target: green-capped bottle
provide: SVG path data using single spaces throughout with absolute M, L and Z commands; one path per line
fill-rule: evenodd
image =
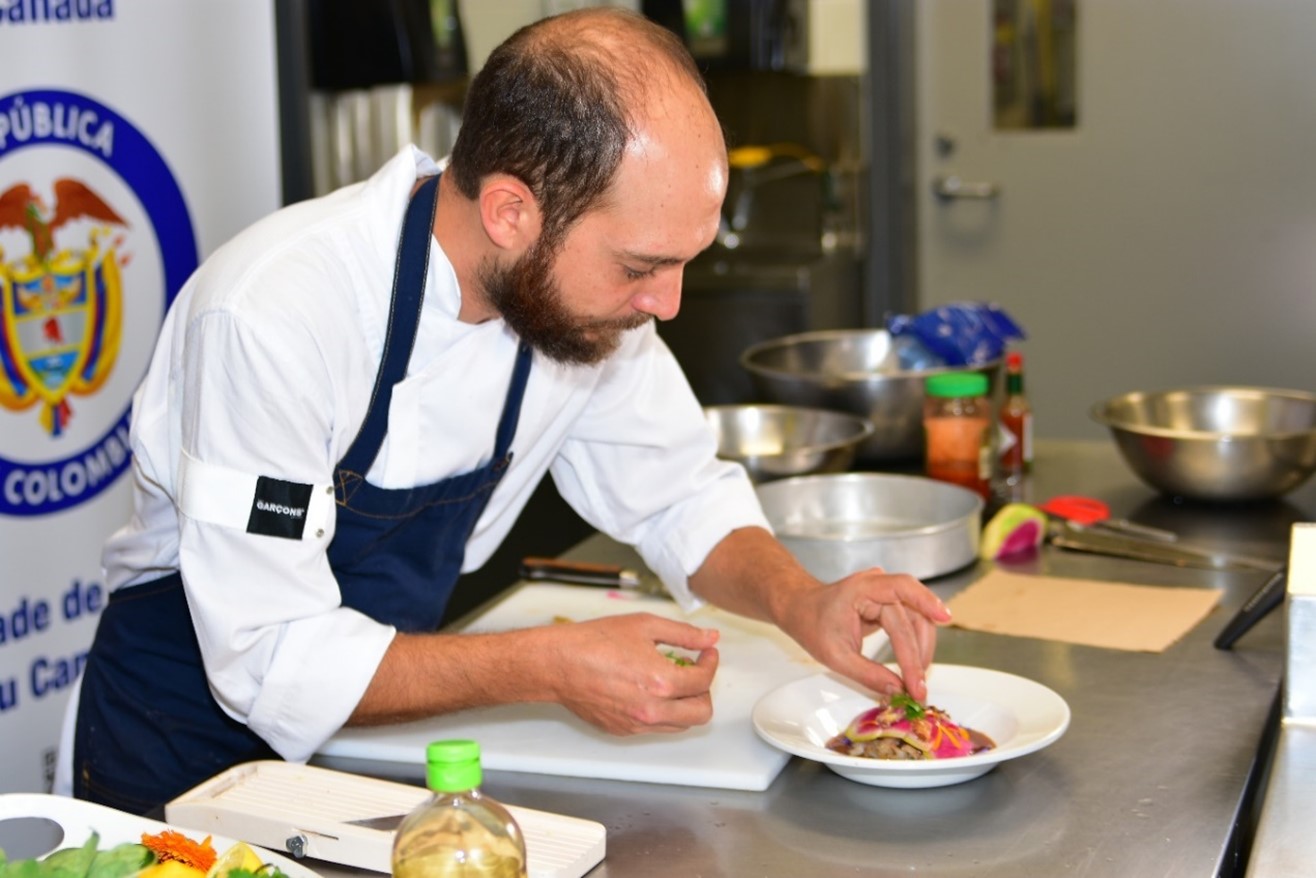
M 468 740 L 448 740 L 431 743 L 427 749 L 427 785 L 434 794 L 406 817 L 397 830 L 392 853 L 392 874 L 398 878 L 524 878 L 527 874 L 525 841 L 519 827 L 507 809 L 481 791 L 482 773 L 478 743 Z
M 994 419 L 988 395 L 990 382 L 986 375 L 975 372 L 946 372 L 932 375 L 925 379 L 924 429 L 925 433 L 925 474 L 932 478 L 960 485 L 975 491 L 986 500 L 990 500 L 995 469 Z

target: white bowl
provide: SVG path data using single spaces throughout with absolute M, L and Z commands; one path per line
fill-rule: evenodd
M 751 715 L 756 732 L 768 743 L 788 753 L 819 762 L 845 778 L 868 785 L 899 788 L 922 788 L 952 785 L 977 778 L 1003 762 L 1042 750 L 1063 735 L 1070 721 L 1070 708 L 1061 696 L 1039 683 L 1008 673 L 969 666 L 934 664 L 928 671 L 929 703 L 945 711 L 956 723 L 988 735 L 997 745 L 992 750 L 964 757 L 905 761 L 846 756 L 826 748 L 826 742 L 846 729 L 855 716 L 874 705 L 876 696 L 856 684 L 828 671 L 807 677 L 770 691 L 757 702 Z

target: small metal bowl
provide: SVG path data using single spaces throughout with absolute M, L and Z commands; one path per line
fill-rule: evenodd
M 977 561 L 984 501 L 978 494 L 963 487 L 919 476 L 871 473 L 848 473 L 791 478 L 758 486 L 756 491 L 765 513 L 779 540 L 790 550 L 805 569 L 824 582 L 834 582 L 854 572 L 876 566 L 893 573 L 907 573 L 920 578 L 930 578 L 957 570 Z
M 853 464 L 857 447 L 871 435 L 874 428 L 870 422 L 856 415 L 820 409 L 777 405 L 726 405 L 705 407 L 704 412 L 717 437 L 719 457 L 742 463 L 755 483 L 790 476 L 817 473 L 843 472 Z
M 1231 502 L 1272 499 L 1297 488 L 1316 471 L 1316 394 L 1292 390 L 1245 387 L 1215 386 L 1122 394 L 1093 406 L 1091 417 L 1108 428 L 1127 464 L 1144 482 L 1166 494 L 1198 500 Z
M 974 371 L 987 374 L 995 396 L 999 390 L 1000 359 L 975 367 L 952 367 L 902 371 L 892 337 L 885 329 L 849 329 L 806 332 L 763 341 L 744 350 L 739 358 L 759 398 L 770 403 L 814 407 L 866 416 L 876 429 L 858 449 L 857 458 L 869 461 L 915 460 L 923 456 L 925 440 L 923 423 L 924 383 L 928 376 L 946 372 Z

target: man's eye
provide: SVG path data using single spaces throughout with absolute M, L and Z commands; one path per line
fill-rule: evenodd
M 640 270 L 631 268 L 627 266 L 623 266 L 623 270 L 626 278 L 632 281 L 639 280 L 653 275 L 655 269 L 651 268 Z

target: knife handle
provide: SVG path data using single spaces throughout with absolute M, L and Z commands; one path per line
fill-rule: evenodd
M 607 574 L 619 574 L 623 569 L 620 565 L 604 564 L 595 562 L 575 561 L 568 561 L 560 559 L 535 556 L 529 556 L 522 559 L 521 564 L 523 568 L 544 571 L 585 572 Z
M 518 574 L 524 579 L 535 581 L 545 580 L 611 587 L 635 587 L 639 585 L 638 574 L 616 565 L 577 561 L 568 561 L 543 557 L 531 556 L 522 559 Z
M 1283 602 L 1286 593 L 1287 577 L 1287 569 L 1281 569 L 1268 578 L 1263 584 L 1245 603 L 1215 639 L 1214 646 L 1219 649 L 1229 649 L 1238 639 L 1255 625 L 1258 621 Z

